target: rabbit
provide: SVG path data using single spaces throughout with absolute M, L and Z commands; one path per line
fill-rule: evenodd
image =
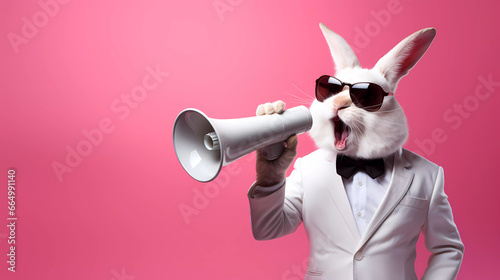
M 384 97 L 382 105 L 378 111 L 370 112 L 356 106 L 349 94 L 349 90 L 347 86 L 339 93 L 328 98 L 322 102 L 315 99 L 310 107 L 313 120 L 313 125 L 309 134 L 319 149 L 356 158 L 369 159 L 386 157 L 400 149 L 408 137 L 408 128 L 406 118 L 401 106 L 394 96 L 398 83 L 415 65 L 429 47 L 435 36 L 436 32 L 435 28 L 426 28 L 412 34 L 398 44 L 389 52 L 378 61 L 372 69 L 366 69 L 362 68 L 354 52 L 344 39 L 324 25 L 319 25 L 327 41 L 336 67 L 335 77 L 345 83 L 370 82 L 380 85 L 389 95 Z M 257 152 L 257 184 L 264 186 L 273 185 L 284 180 L 286 172 L 296 156 L 297 136 L 291 136 L 286 142 L 287 147 L 281 157 L 270 163 Z M 285 110 L 285 103 L 280 100 L 275 102 L 262 104 L 257 107 L 256 114 L 261 115 L 279 113 Z
M 295 160 L 293 172 L 286 178 L 286 173 L 297 155 L 297 136 L 293 135 L 286 140 L 283 154 L 277 159 L 268 162 L 257 149 L 256 180 L 248 192 L 253 237 L 258 240 L 269 240 L 293 233 L 303 222 L 310 246 L 308 264 L 304 279 L 418 279 L 415 271 L 416 243 L 421 233 L 425 236 L 426 247 L 431 254 L 423 279 L 455 279 L 461 264 L 464 250 L 444 188 L 443 168 L 401 147 L 408 138 L 408 127 L 405 115 L 394 94 L 400 81 L 427 51 L 436 34 L 435 28 L 426 28 L 412 34 L 398 44 L 378 61 L 372 69 L 363 69 L 352 49 L 342 37 L 320 24 L 321 29 L 328 43 L 336 69 L 334 77 L 323 75 L 316 82 L 316 98 L 310 106 L 313 124 L 309 134 L 319 149 Z M 283 100 L 259 105 L 256 111 L 257 115 L 280 113 L 286 109 Z

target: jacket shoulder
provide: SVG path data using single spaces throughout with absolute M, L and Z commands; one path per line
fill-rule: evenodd
M 401 152 L 401 156 L 407 160 L 411 165 L 413 168 L 413 170 L 418 170 L 423 171 L 436 175 L 441 167 L 435 163 L 411 151 L 402 148 Z

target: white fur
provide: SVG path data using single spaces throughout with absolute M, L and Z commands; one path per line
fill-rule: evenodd
M 313 126 L 309 133 L 319 148 L 328 150 L 358 158 L 375 158 L 388 156 L 398 150 L 406 141 L 408 137 L 408 129 L 405 114 L 394 96 L 385 96 L 381 109 L 375 112 L 369 112 L 356 106 L 349 97 L 347 86 L 342 92 L 321 102 L 314 100 L 310 108 L 313 119 Z M 401 78 L 406 75 L 422 56 L 430 45 L 435 35 L 435 30 L 431 28 L 421 30 L 411 35 L 402 41 L 383 57 L 379 61 L 373 69 L 362 69 L 356 56 L 345 40 L 322 24 L 319 24 L 329 45 L 336 68 L 335 77 L 344 82 L 352 84 L 358 82 L 372 82 L 381 86 L 385 91 L 394 93 Z M 334 133 L 332 119 L 337 115 L 350 128 L 350 132 L 345 149 L 339 151 L 334 144 Z M 347 105 L 344 109 L 338 110 L 338 104 Z

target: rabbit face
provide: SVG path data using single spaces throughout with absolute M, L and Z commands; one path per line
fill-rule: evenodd
M 401 107 L 393 95 L 385 96 L 382 105 L 378 111 L 370 112 L 357 106 L 353 101 L 349 92 L 349 87 L 345 86 L 340 93 L 327 98 L 322 102 L 315 100 L 311 105 L 310 110 L 313 117 L 313 126 L 309 132 L 318 147 L 357 158 L 374 158 L 385 157 L 395 152 L 404 144 L 408 137 L 408 129 L 405 115 Z M 352 84 L 360 82 L 371 82 L 380 86 L 387 92 L 394 93 L 400 79 L 407 74 L 429 47 L 435 35 L 435 30 L 431 28 L 419 31 L 411 35 L 402 41 L 387 54 L 379 60 L 373 69 L 362 69 L 353 51 L 344 39 L 321 24 L 321 28 L 330 48 L 336 67 L 335 77 L 345 83 Z

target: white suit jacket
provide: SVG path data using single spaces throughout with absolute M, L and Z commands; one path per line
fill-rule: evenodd
M 422 279 L 435 280 L 455 279 L 460 267 L 464 249 L 456 226 L 453 221 L 451 208 L 443 189 L 444 185 L 443 169 L 414 153 L 402 149 L 394 155 L 393 175 L 387 192 L 369 224 L 364 235 L 360 236 L 341 178 L 336 172 L 336 155 L 320 150 L 296 160 L 292 174 L 286 180 L 285 185 L 273 193 L 266 195 L 254 194 L 256 185 L 251 186 L 248 194 L 249 200 L 253 235 L 258 240 L 274 239 L 294 232 L 303 222 L 309 240 L 310 252 L 305 279 L 316 280 L 322 279 L 396 280 L 417 279 L 415 271 L 416 243 L 421 231 L 424 235 L 426 248 L 432 253 L 428 266 Z

